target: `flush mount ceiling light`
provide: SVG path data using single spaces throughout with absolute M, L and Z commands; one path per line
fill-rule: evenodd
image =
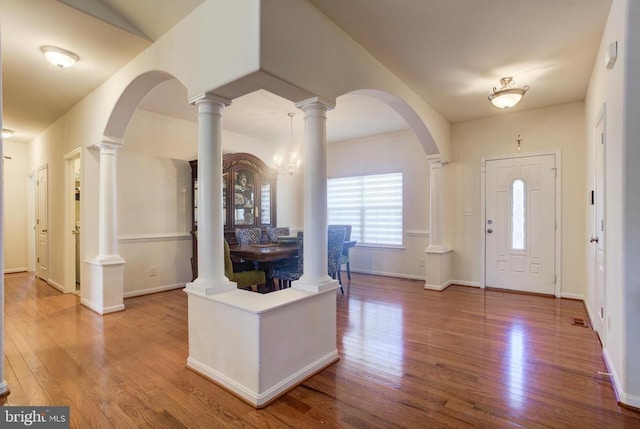
M 2 138 L 7 138 L 11 137 L 14 133 L 15 132 L 9 129 L 2 128 Z
M 41 50 L 47 60 L 52 64 L 60 68 L 68 68 L 73 66 L 80 58 L 74 53 L 64 49 L 53 46 L 42 46 Z
M 518 88 L 514 87 L 515 84 L 512 77 L 505 77 L 500 79 L 501 89 L 493 88 L 493 93 L 489 94 L 488 98 L 495 107 L 502 108 L 509 108 L 515 106 L 522 98 L 529 88 L 528 86 L 524 86 L 524 88 Z

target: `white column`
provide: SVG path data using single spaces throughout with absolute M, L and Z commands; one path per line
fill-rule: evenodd
M 448 250 L 443 243 L 443 206 L 442 195 L 443 191 L 442 186 L 442 159 L 429 160 L 430 178 L 430 244 L 427 250 L 432 251 L 438 251 L 443 252 Z
M 198 257 L 198 277 L 191 283 L 187 283 L 187 290 L 198 294 L 209 295 L 229 291 L 236 289 L 236 285 L 224 276 L 224 251 L 223 247 L 224 233 L 224 222 L 222 208 L 222 142 L 221 129 L 222 113 L 225 107 L 231 104 L 229 100 L 207 93 L 195 97 L 188 101 L 197 105 L 199 122 L 198 137 L 198 239 L 197 243 Z
M 81 291 L 81 303 L 99 314 L 105 314 L 124 310 L 123 294 L 124 286 L 124 268 L 125 260 L 118 254 L 117 231 L 117 153 L 123 144 L 121 140 L 105 136 L 101 142 L 95 145 L 100 151 L 98 227 L 98 254 L 95 258 L 85 260 L 86 274 Z
M 442 169 L 443 161 L 440 159 L 429 160 L 430 180 L 430 243 L 425 252 L 425 289 L 442 290 L 448 286 L 450 282 L 450 260 L 451 250 L 444 245 L 443 232 L 443 224 L 444 220 L 443 211 L 443 186 Z
M 327 269 L 328 258 L 327 207 L 327 166 L 326 137 L 326 112 L 335 107 L 335 103 L 315 97 L 295 104 L 305 115 L 305 134 L 303 162 L 304 174 L 304 273 L 300 280 L 291 284 L 293 288 L 316 292 L 322 291 L 332 287 L 337 287 L 336 282 L 328 274 Z
M 96 145 L 100 150 L 99 196 L 99 252 L 96 260 L 120 260 L 123 258 L 118 254 L 117 239 L 117 152 L 122 147 L 122 142 L 115 139 L 105 138 L 102 142 Z

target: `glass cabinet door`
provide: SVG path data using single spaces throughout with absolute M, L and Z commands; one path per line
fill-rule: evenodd
M 260 203 L 260 225 L 271 225 L 271 184 L 267 182 L 261 184 Z
M 246 169 L 237 169 L 234 173 L 234 225 L 255 225 L 255 181 L 254 172 Z

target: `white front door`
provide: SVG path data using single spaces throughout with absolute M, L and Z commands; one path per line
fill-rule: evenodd
M 604 320 L 605 316 L 605 283 L 605 255 L 604 238 L 605 240 L 604 216 L 605 186 L 604 188 L 605 148 L 604 117 L 601 117 L 596 130 L 597 141 L 595 150 L 596 154 L 595 166 L 596 170 L 594 197 L 595 221 L 591 242 L 594 246 L 595 258 L 595 289 L 597 313 L 594 327 L 604 345 L 605 324 Z
M 555 262 L 556 217 L 555 210 L 555 186 L 556 174 L 555 155 L 539 155 L 486 161 L 485 192 L 485 262 L 486 286 L 491 287 L 546 294 L 555 294 L 556 271 Z
M 36 230 L 37 234 L 36 259 L 36 273 L 38 277 L 46 281 L 49 277 L 48 264 L 48 168 L 45 166 L 37 170 L 36 195 Z

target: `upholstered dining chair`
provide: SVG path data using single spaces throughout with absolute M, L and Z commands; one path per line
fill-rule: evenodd
M 262 233 L 260 228 L 236 228 L 235 233 L 236 239 L 239 244 L 255 244 L 260 243 L 261 239 L 261 235 Z
M 266 276 L 263 270 L 254 270 L 238 272 L 234 272 L 230 254 L 230 249 L 226 240 L 224 240 L 224 263 L 225 275 L 229 280 L 237 283 L 237 287 L 241 289 L 252 290 L 254 285 L 258 287 L 260 285 L 266 283 Z
M 289 287 L 291 286 L 291 282 L 299 279 L 303 273 L 303 232 L 299 231 L 297 234 L 297 249 L 298 253 L 297 257 L 279 261 L 272 262 L 271 269 L 271 276 L 279 280 L 280 288 Z
M 348 280 L 351 280 L 350 268 L 349 253 L 349 247 L 344 248 L 343 246 L 342 253 L 340 259 L 340 267 L 346 264 Z M 351 235 L 352 225 L 328 225 L 329 229 L 345 229 L 345 236 L 344 241 L 351 241 Z M 342 285 L 341 278 L 341 271 L 339 268 L 338 273 L 338 279 Z
M 266 231 L 268 236 L 269 240 L 274 243 L 278 241 L 278 237 L 284 236 L 288 236 L 290 233 L 290 228 L 288 227 L 267 227 Z
M 345 240 L 346 231 L 345 228 L 334 228 L 328 228 L 328 274 L 334 279 L 338 278 L 340 285 L 340 290 L 344 295 L 344 291 L 339 276 L 340 267 L 341 265 L 340 260 L 342 253 L 343 244 Z

